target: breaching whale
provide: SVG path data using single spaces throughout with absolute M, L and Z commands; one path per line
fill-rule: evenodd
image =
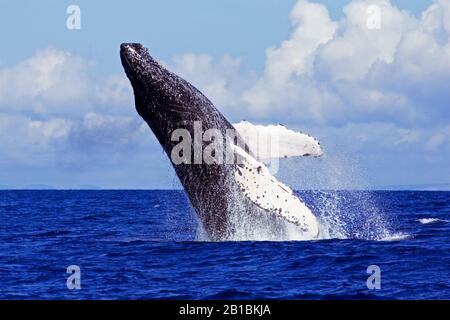
M 232 125 L 219 111 L 210 100 L 191 84 L 165 68 L 151 56 L 146 48 L 136 43 L 123 43 L 120 48 L 120 55 L 123 67 L 133 87 L 136 111 L 147 123 L 168 156 L 208 238 L 213 241 L 231 240 L 236 239 L 236 234 L 245 230 L 249 235 L 254 230 L 267 228 L 275 235 L 273 239 L 282 238 L 287 228 L 295 228 L 305 240 L 318 238 L 320 229 L 318 220 L 304 203 L 297 198 L 288 186 L 278 181 L 270 172 L 262 160 L 266 158 L 298 156 L 320 156 L 322 151 L 317 140 L 307 135 L 290 130 L 281 125 L 264 127 L 245 122 Z M 215 161 L 199 161 L 194 149 L 199 146 L 203 149 L 222 141 L 226 148 L 218 148 L 210 154 L 215 156 L 224 149 L 232 153 L 232 162 L 214 156 Z M 246 137 L 249 131 L 269 138 L 274 132 L 279 137 L 277 155 L 263 147 L 257 152 L 253 152 L 260 143 Z M 174 160 L 174 152 L 181 143 L 188 144 L 190 150 L 178 152 L 177 156 L 183 156 L 183 162 Z M 206 132 L 212 129 L 218 134 L 212 139 L 197 138 L 198 132 Z M 174 133 L 180 131 L 194 138 L 190 139 L 174 137 Z M 236 134 L 230 139 L 226 139 L 233 130 Z M 218 142 L 220 136 L 225 138 Z

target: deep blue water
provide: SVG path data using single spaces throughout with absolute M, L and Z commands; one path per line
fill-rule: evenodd
M 309 241 L 261 242 L 225 242 L 217 243 L 196 241 L 196 222 L 187 199 L 181 191 L 0 191 L 0 299 L 146 299 L 167 298 L 190 299 L 259 299 L 322 299 L 326 298 L 359 299 L 450 299 L 450 192 L 349 192 L 324 195 L 339 200 L 339 212 L 349 239 Z M 378 227 L 372 228 L 367 212 L 384 216 L 392 232 L 392 241 L 374 241 Z M 66 285 L 68 265 L 78 265 L 81 269 L 81 290 L 69 290 Z M 366 270 L 369 265 L 378 265 L 381 270 L 381 289 L 369 290 L 366 285 L 367 275 Z M 325 197 L 313 193 L 299 193 L 316 211 Z M 441 219 L 425 224 L 417 220 L 424 218 Z M 323 214 L 333 216 L 334 205 Z M 365 199 L 370 199 L 371 205 L 365 205 Z M 355 206 L 355 198 L 362 202 Z

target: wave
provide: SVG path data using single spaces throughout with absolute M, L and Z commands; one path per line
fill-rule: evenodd
M 410 234 L 404 233 L 394 233 L 394 234 L 386 236 L 386 237 L 380 239 L 380 241 L 398 241 L 410 239 L 412 237 Z
M 450 222 L 450 220 L 441 219 L 437 218 L 421 218 L 416 220 L 417 221 L 422 224 L 428 224 L 442 222 Z

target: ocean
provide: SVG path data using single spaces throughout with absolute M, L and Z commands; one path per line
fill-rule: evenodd
M 299 197 L 307 203 L 325 226 L 323 239 L 315 241 L 244 241 L 210 242 L 199 236 L 197 220 L 183 191 L 88 190 L 84 191 L 43 190 L 29 191 L 0 191 L 0 299 L 450 299 L 450 192 L 374 191 L 336 191 L 298 192 Z M 76 265 L 79 269 L 79 287 L 69 289 L 67 279 L 73 275 L 67 272 L 67 267 Z M 369 270 L 377 270 L 375 281 Z

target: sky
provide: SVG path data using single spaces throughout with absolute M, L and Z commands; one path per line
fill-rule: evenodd
M 375 0 L 371 1 L 217 0 L 125 1 L 119 4 L 106 1 L 0 1 L 0 6 L 0 188 L 27 188 L 49 186 L 62 188 L 151 189 L 179 188 L 179 184 L 167 158 L 152 133 L 135 112 L 132 90 L 120 64 L 119 45 L 123 42 L 139 42 L 144 44 L 156 58 L 204 92 L 231 121 L 247 120 L 262 124 L 281 123 L 290 128 L 307 132 L 320 140 L 326 154 L 320 159 L 289 159 L 281 163 L 279 178 L 296 188 L 445 188 L 450 188 L 450 37 L 450 0 L 398 1 Z M 81 9 L 81 29 L 67 28 L 67 7 L 73 3 Z

